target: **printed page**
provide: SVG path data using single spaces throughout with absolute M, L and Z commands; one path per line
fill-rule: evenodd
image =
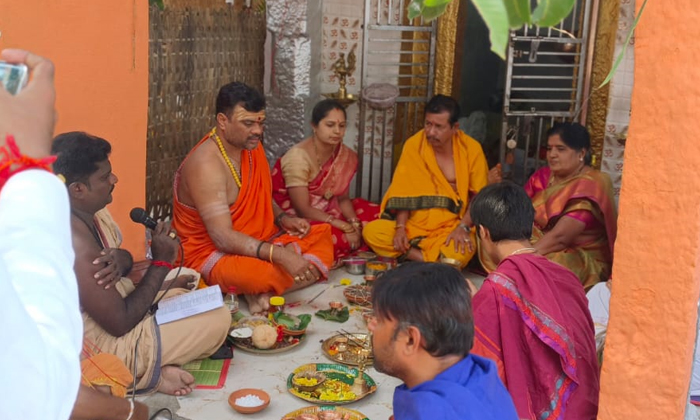
M 223 306 L 223 299 L 219 286 L 212 286 L 205 288 L 196 290 L 180 295 L 162 300 L 158 304 L 158 309 L 156 312 L 156 322 L 160 325 L 212 310 Z

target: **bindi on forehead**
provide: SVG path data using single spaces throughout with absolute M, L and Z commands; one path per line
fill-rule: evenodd
M 235 110 L 233 115 L 235 119 L 242 122 L 244 121 L 248 121 L 262 123 L 265 119 L 265 111 L 255 112 L 251 112 L 246 110 L 240 107 Z

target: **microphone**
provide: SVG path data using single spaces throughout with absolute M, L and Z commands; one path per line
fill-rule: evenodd
M 135 207 L 130 212 L 130 217 L 133 222 L 142 224 L 149 229 L 155 230 L 157 226 L 157 222 L 149 216 L 147 214 L 145 210 L 142 208 Z

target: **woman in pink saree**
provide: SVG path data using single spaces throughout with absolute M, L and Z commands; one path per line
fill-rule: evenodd
M 608 280 L 611 274 L 613 246 L 616 237 L 617 217 L 610 176 L 591 167 L 590 137 L 586 128 L 577 123 L 558 123 L 547 132 L 547 166 L 540 169 L 533 174 L 524 187 L 535 209 L 535 220 L 532 241 L 538 253 L 574 272 L 587 290 L 599 282 Z M 480 249 L 480 258 L 485 269 L 490 272 L 496 267 Z
M 379 206 L 361 198 L 350 199 L 349 194 L 350 183 L 357 170 L 357 154 L 343 143 L 346 126 L 346 114 L 342 105 L 334 100 L 323 100 L 316 105 L 312 113 L 312 121 L 313 135 L 294 146 L 277 161 L 272 171 L 273 197 L 282 210 L 290 214 L 306 218 L 313 223 L 329 223 L 332 228 L 334 248 L 334 257 L 337 262 L 342 258 L 358 250 L 366 249 L 362 242 L 362 230 L 364 225 L 379 216 Z

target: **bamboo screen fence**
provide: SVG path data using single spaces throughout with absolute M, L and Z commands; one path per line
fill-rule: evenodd
M 232 81 L 241 81 L 262 90 L 264 66 L 264 45 L 266 33 L 265 14 L 254 9 L 226 6 L 223 1 L 202 0 L 192 1 L 173 0 L 165 3 L 164 11 L 152 6 L 150 10 L 149 71 L 149 97 L 147 149 L 146 204 L 148 213 L 156 220 L 168 220 L 172 214 L 173 176 L 188 151 L 213 127 L 216 94 L 221 86 Z

